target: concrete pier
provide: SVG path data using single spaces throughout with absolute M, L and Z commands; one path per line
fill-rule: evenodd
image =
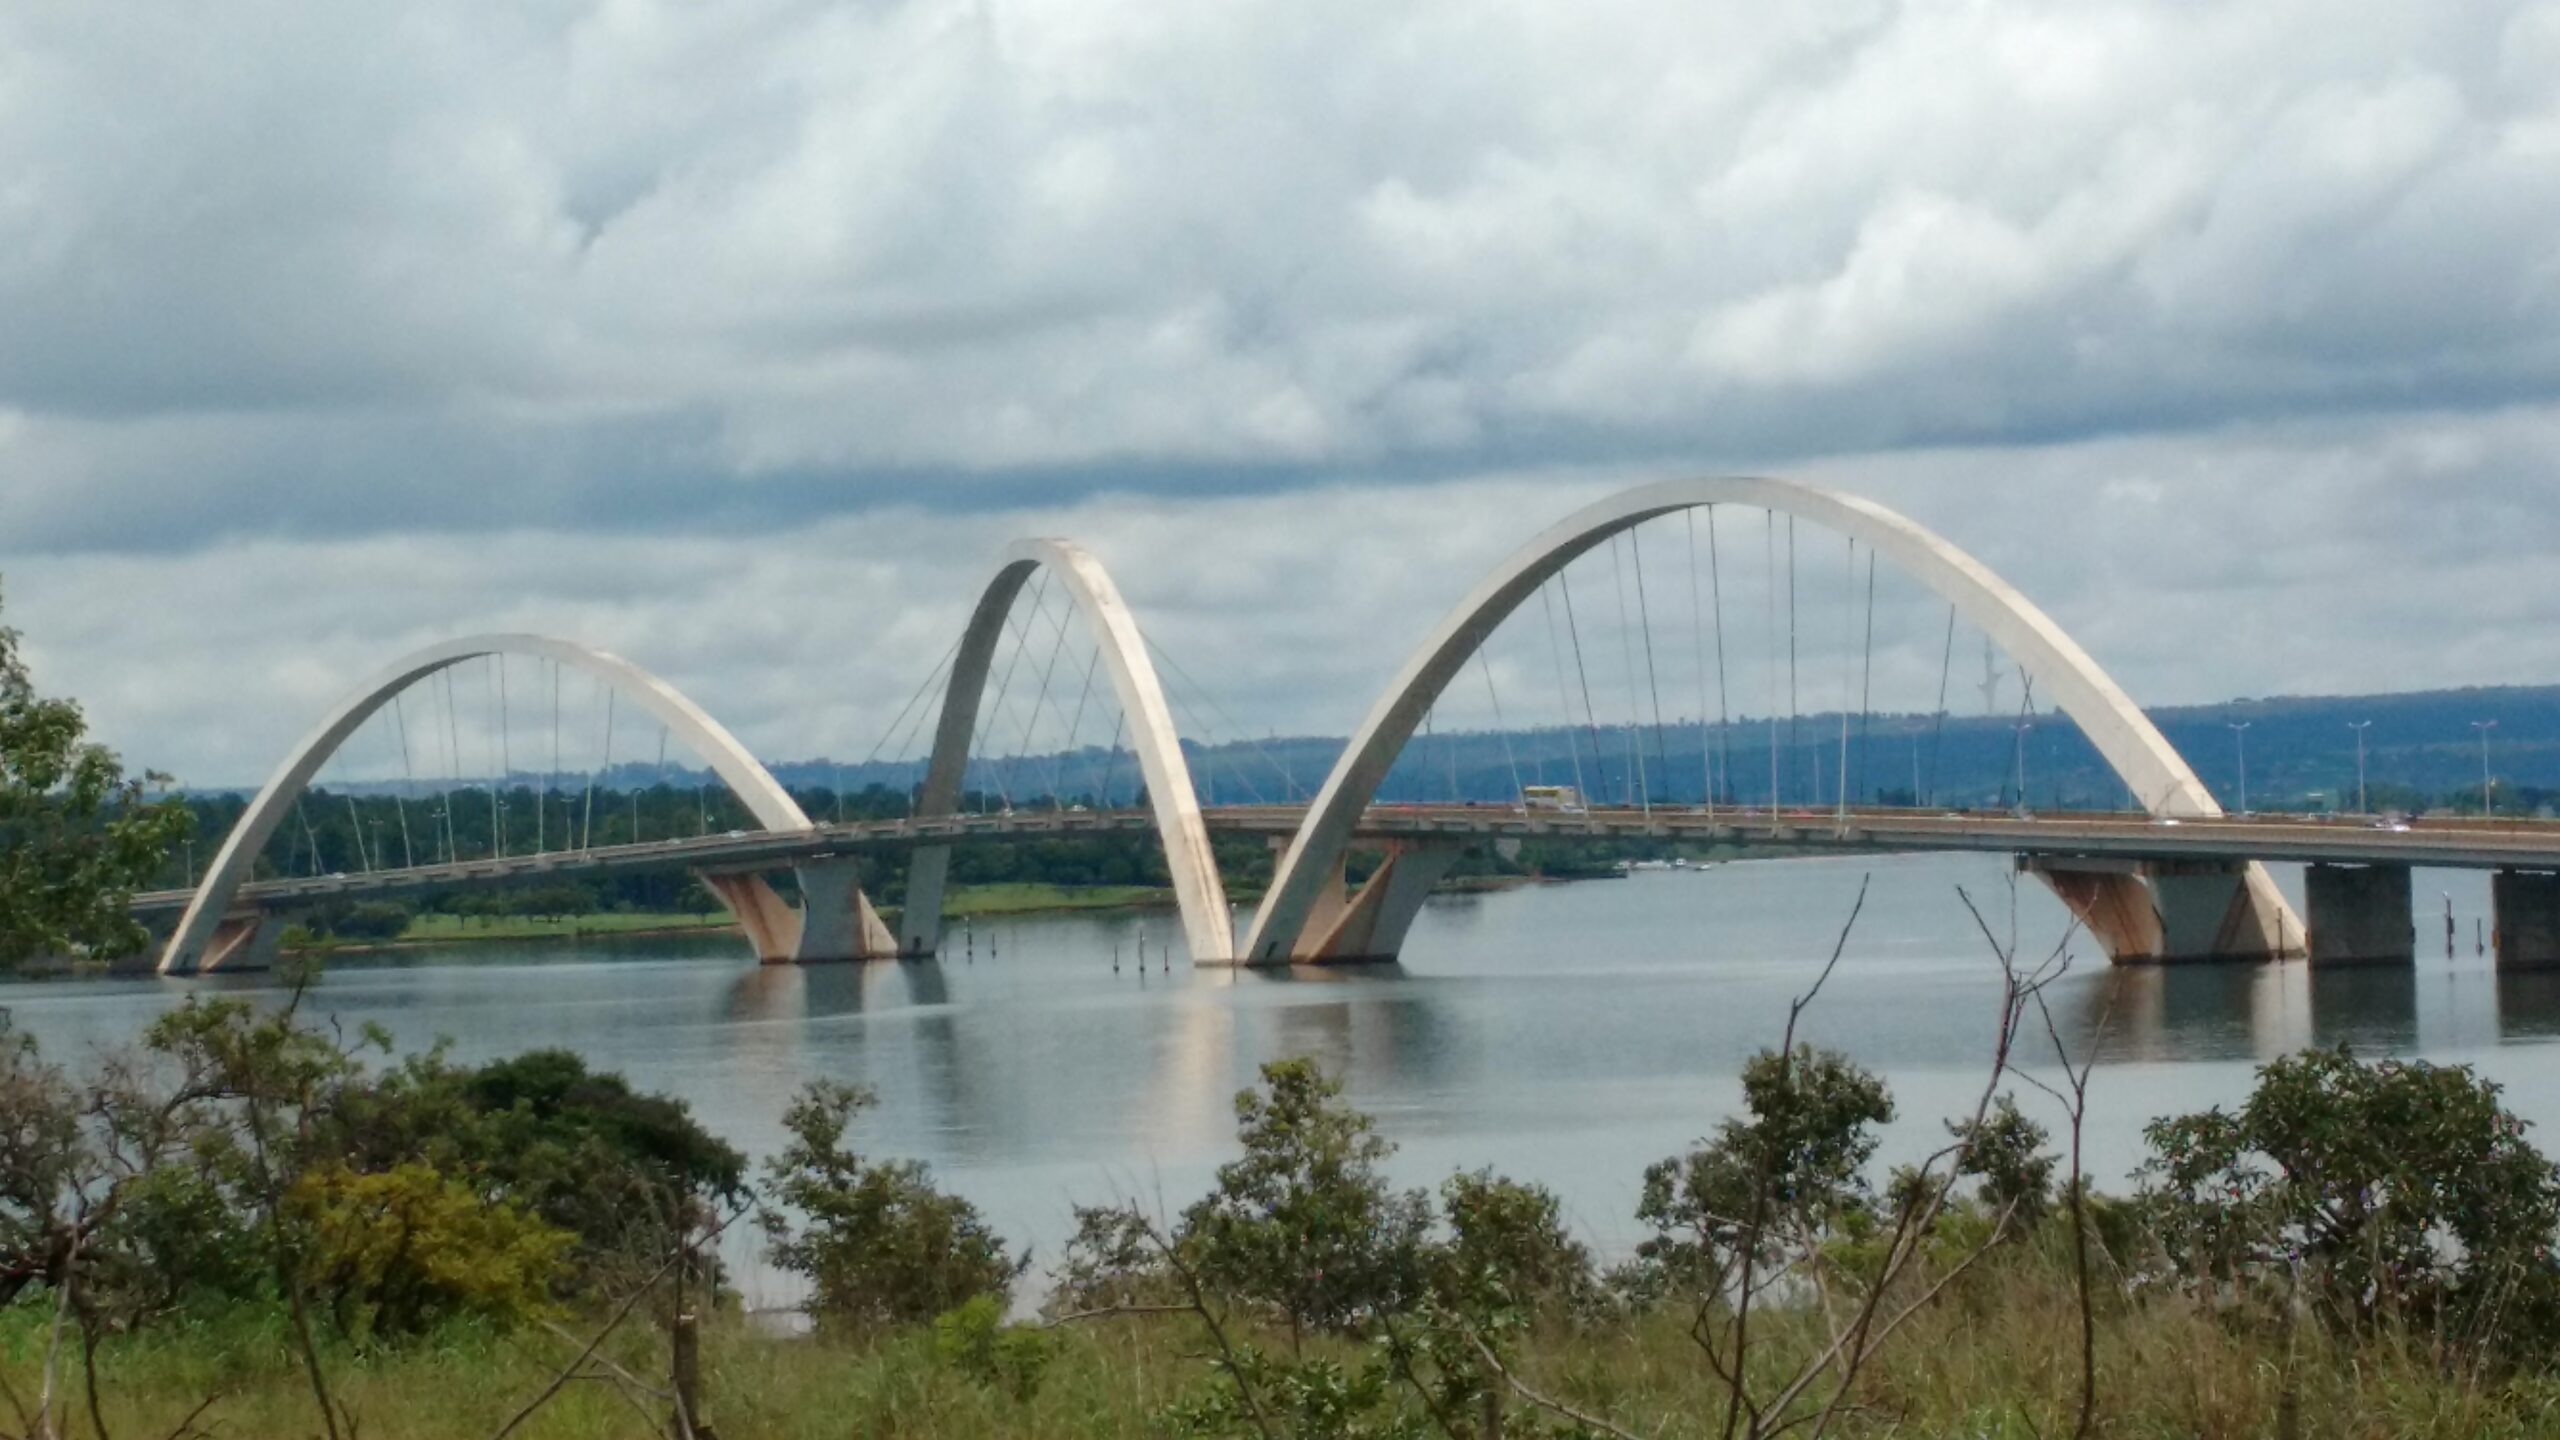
M 2247 864 L 2117 860 L 2095 857 L 2022 860 L 2019 867 L 2044 878 L 2118 964 L 2178 964 L 2202 962 L 2250 962 L 2301 958 L 2307 937 L 2260 867 Z
M 2416 940 L 2411 869 L 2405 866 L 2354 866 L 2313 864 L 2306 869 L 2310 960 L 2315 964 L 2414 963 Z
M 898 945 L 859 884 L 859 862 L 845 857 L 820 857 L 792 867 L 802 902 L 795 908 L 760 874 L 703 872 L 701 878 L 731 911 L 763 964 L 811 963 L 896 957 Z
M 2560 966 L 2560 873 L 2510 870 L 2495 873 L 2492 884 L 2496 962 L 2500 969 Z

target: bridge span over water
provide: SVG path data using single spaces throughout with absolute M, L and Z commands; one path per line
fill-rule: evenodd
M 2116 961 L 2407 960 L 2415 954 L 2410 867 L 2449 866 L 2495 870 L 2502 963 L 2560 962 L 2560 825 L 2438 822 L 2399 827 L 2226 816 L 2208 788 L 2123 690 L 2049 616 L 1977 560 L 1911 520 L 1865 499 L 1790 482 L 1750 477 L 1666 482 L 1625 491 L 1564 517 L 1479 581 L 1422 639 L 1357 728 L 1319 791 L 1304 805 L 1204 806 L 1138 620 L 1097 558 L 1067 539 L 1022 540 L 1007 551 L 949 658 L 929 760 L 908 817 L 852 824 L 819 824 L 709 712 L 632 662 L 561 639 L 522 634 L 471 636 L 406 655 L 351 692 L 293 751 L 252 801 L 193 890 L 137 896 L 137 913 L 166 926 L 160 972 L 206 971 L 272 951 L 283 911 L 327 901 L 631 869 L 685 869 L 702 876 L 767 963 L 928 956 L 938 948 L 952 845 L 1151 831 L 1160 839 L 1187 947 L 1197 964 L 1287 964 L 1393 957 L 1429 894 L 1468 847 L 1518 841 L 1665 841 L 1823 851 L 1983 851 L 2009 854 L 2053 887 Z M 1869 563 L 1886 560 L 1941 599 L 2010 657 L 2078 728 L 2140 807 L 2137 812 L 1989 815 L 1851 805 L 1847 792 L 1848 727 L 1843 719 L 1839 804 L 1825 809 L 1717 804 L 1737 762 L 1706 753 L 1703 802 L 1547 811 L 1508 806 L 1380 804 L 1380 787 L 1437 702 L 1501 624 L 1579 557 L 1664 517 L 1705 515 L 1711 547 L 1720 506 L 1763 512 L 1834 532 Z M 584 673 L 648 715 L 725 784 L 754 820 L 755 830 L 289 879 L 255 879 L 256 859 L 326 763 L 370 717 L 428 679 L 482 656 L 529 656 Z M 981 712 L 1003 639 L 1025 632 L 1016 612 L 1035 574 L 1081 624 L 1119 708 L 1144 787 L 1145 808 L 1085 810 L 1054 803 L 992 815 L 962 813 L 964 777 L 994 718 Z M 1240 930 L 1210 845 L 1217 831 L 1265 836 L 1277 855 L 1271 882 Z M 867 862 L 891 848 L 906 851 L 906 901 L 894 934 L 863 890 Z M 2310 863 L 2310 922 L 2294 912 L 2263 868 L 2269 859 Z M 1384 854 L 1361 885 L 1346 884 L 1346 862 L 1356 848 Z M 795 904 L 768 877 L 790 874 Z

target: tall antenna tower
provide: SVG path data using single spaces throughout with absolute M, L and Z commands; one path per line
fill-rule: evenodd
M 1990 638 L 1986 635 L 1984 643 L 1984 672 L 1980 688 L 1984 701 L 1986 715 L 1996 717 L 2001 713 L 1999 695 L 2004 673 L 1999 665 L 1997 652 Z

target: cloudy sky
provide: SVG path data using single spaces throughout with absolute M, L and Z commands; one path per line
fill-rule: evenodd
M 201 784 L 253 780 L 337 692 L 401 648 L 472 629 L 537 629 L 592 640 L 662 671 L 771 756 L 860 753 L 946 646 L 997 548 L 1016 533 L 1074 534 L 1105 556 L 1149 625 L 1228 709 L 1278 731 L 1344 731 L 1431 618 L 1517 540 L 1611 485 L 1681 473 L 1760 469 L 1876 493 L 1969 547 L 2045 603 L 2143 700 L 2560 679 L 2560 4 L 2497 0 L 1667 3 L 1042 0 L 684 4 L 104 6 L 41 0 L 0 8 L 0 584 L 48 689 L 75 692 L 127 756 Z

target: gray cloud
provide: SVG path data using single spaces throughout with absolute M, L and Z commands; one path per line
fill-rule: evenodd
M 1087 535 L 1120 568 L 1151 623 L 1234 711 L 1283 730 L 1342 730 L 1437 607 L 1538 522 L 1614 481 L 1681 470 L 1774 467 L 1863 487 L 1909 507 L 2023 580 L 2150 700 L 2553 674 L 2543 638 L 2560 312 L 2560 4 L 2251 3 L 1700 6 L 1261 3 L 1202 8 L 1072 0 L 313 8 L 252 1 L 221 15 L 38 4 L 0 12 L 0 564 L 39 659 L 133 752 L 201 779 L 252 778 L 332 692 L 402 643 L 489 625 L 577 632 L 664 667 L 771 753 L 858 749 L 945 643 L 996 545 L 1022 530 Z M 1916 618 L 1888 627 L 1893 684 L 1932 684 L 1935 642 Z

